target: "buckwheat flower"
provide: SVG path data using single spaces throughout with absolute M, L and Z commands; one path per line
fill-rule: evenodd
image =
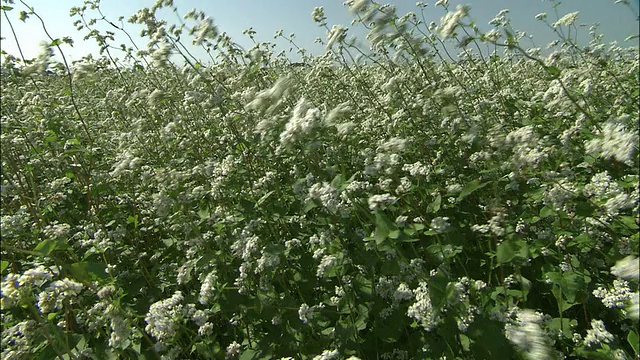
M 529 309 L 525 309 L 518 312 L 516 324 L 505 324 L 505 332 L 506 338 L 524 352 L 526 353 L 527 358 L 536 360 L 549 359 L 551 351 L 548 340 L 544 334 L 540 325 L 544 319 L 540 314 Z
M 332 29 L 328 32 L 327 39 L 328 37 L 326 48 L 327 50 L 331 49 L 336 42 L 342 42 L 346 36 L 346 34 L 348 30 L 348 28 L 338 25 L 333 25 Z
M 547 13 L 543 12 L 544 13 L 540 13 L 536 15 L 535 14 L 535 19 L 540 21 L 544 21 L 547 17 Z
M 207 322 L 200 326 L 198 330 L 198 334 L 201 336 L 210 336 L 213 332 L 214 327 L 212 323 L 208 322 Z
M 285 94 L 290 90 L 292 83 L 290 76 L 285 76 L 277 79 L 271 88 L 259 92 L 252 101 L 245 105 L 245 109 L 261 111 L 266 109 L 267 113 L 270 112 L 268 108 L 274 108 L 282 101 Z M 277 121 L 271 118 L 267 118 L 270 120 L 265 119 L 258 123 L 255 131 L 264 136 L 264 133 Z
M 179 304 L 185 299 L 180 291 L 176 291 L 171 298 L 159 301 L 151 305 L 150 308 L 145 317 L 145 321 L 147 324 L 145 330 L 158 341 L 164 341 L 169 340 L 176 335 L 177 327 L 183 318 L 183 305 Z
M 438 33 L 445 39 L 451 37 L 459 24 L 459 21 L 463 18 L 467 16 L 470 9 L 470 5 L 457 5 L 455 12 L 448 12 L 445 16 L 441 18 L 441 23 L 438 29 Z
M 70 224 L 61 224 L 56 221 L 48 226 L 43 230 L 44 235 L 50 238 L 64 238 L 68 236 L 70 232 Z
M 395 223 L 397 226 L 401 227 L 405 225 L 408 219 L 408 216 L 405 216 L 401 215 L 396 218 Z
M 275 268 L 279 265 L 280 261 L 280 257 L 276 254 L 271 253 L 267 252 L 263 252 L 261 257 L 256 263 L 255 274 L 259 274 L 269 269 Z
M 108 305 L 104 315 L 110 320 L 110 326 L 111 332 L 109 341 L 108 345 L 113 348 L 125 349 L 130 343 L 130 338 L 132 334 L 132 330 L 130 324 L 123 318 L 119 309 L 112 305 Z
M 577 187 L 572 183 L 566 179 L 561 179 L 558 183 L 554 183 L 552 187 L 547 187 L 544 194 L 543 203 L 548 206 L 552 209 L 556 211 L 561 211 L 565 203 L 569 200 L 575 197 L 578 192 Z
M 478 307 L 471 305 L 466 308 L 466 313 L 456 318 L 456 322 L 459 330 L 462 332 L 466 332 L 475 319 L 476 315 L 480 313 L 480 311 Z
M 323 7 L 315 7 L 312 13 L 312 18 L 314 22 L 319 23 L 324 23 L 325 19 L 326 21 L 326 16 L 324 15 L 324 11 Z
M 324 277 L 325 275 L 326 270 L 330 267 L 335 266 L 337 263 L 337 257 L 333 255 L 324 255 L 320 263 L 317 268 L 317 271 L 316 276 L 320 278 Z
M 368 200 L 368 205 L 370 210 L 375 210 L 379 208 L 382 209 L 386 208 L 386 206 L 394 203 L 397 201 L 397 197 L 391 195 L 387 193 L 379 195 L 372 195 Z
M 340 353 L 336 350 L 324 350 L 321 354 L 314 357 L 313 360 L 335 360 L 339 359 L 340 355 Z
M 612 158 L 620 162 L 630 166 L 635 162 L 635 154 L 638 150 L 637 147 L 639 136 L 635 131 L 627 131 L 623 125 L 609 122 L 604 125 L 601 133 L 601 137 L 590 140 L 585 144 L 585 149 L 588 154 L 602 158 L 606 160 Z
M 450 0 L 440 0 L 436 1 L 434 6 L 443 6 L 443 7 L 448 5 L 448 1 Z
M 195 36 L 193 43 L 195 45 L 201 45 L 205 40 L 214 38 L 218 35 L 218 31 L 216 26 L 214 25 L 213 21 L 210 17 L 206 17 L 195 27 L 191 29 L 190 34 Z
M 318 199 L 329 211 L 333 212 L 337 211 L 340 203 L 337 189 L 336 189 L 331 185 L 327 182 L 323 182 L 322 184 L 318 183 L 314 184 L 308 191 L 308 199 Z
M 427 331 L 433 330 L 438 324 L 439 320 L 433 313 L 433 307 L 430 298 L 428 286 L 426 282 L 420 282 L 419 286 L 413 291 L 415 299 L 415 302 L 408 308 L 407 314 L 409 317 L 414 319 Z
M 592 329 L 587 330 L 587 334 L 584 339 L 584 345 L 588 347 L 593 347 L 604 344 L 607 344 L 615 340 L 614 339 L 613 335 L 607 331 L 602 320 L 593 319 L 591 322 Z
M 448 185 L 446 189 L 447 193 L 452 194 L 456 194 L 460 192 L 463 188 L 463 186 L 459 184 L 455 183 L 456 184 L 452 184 Z
M 349 6 L 349 10 L 353 13 L 357 13 L 363 11 L 368 4 L 369 4 L 369 0 L 349 0 L 344 3 Z
M 316 108 L 312 108 L 312 104 L 306 101 L 305 97 L 301 97 L 295 107 L 294 107 L 292 116 L 285 126 L 285 131 L 280 134 L 280 141 L 283 146 L 286 146 L 299 140 L 304 135 L 308 134 L 320 124 L 320 111 Z
M 398 302 L 412 299 L 414 295 L 413 292 L 406 283 L 401 283 L 398 287 L 393 295 L 394 302 Z
M 640 282 L 640 273 L 638 259 L 636 256 L 628 256 L 623 259 L 618 261 L 611 269 L 611 273 L 616 276 L 622 279 L 632 281 Z
M 227 346 L 226 353 L 226 357 L 227 359 L 234 358 L 240 354 L 241 346 L 240 344 L 235 341 L 233 342 Z
M 443 233 L 447 231 L 450 227 L 450 225 L 448 221 L 450 219 L 447 217 L 437 217 L 433 219 L 432 220 L 430 226 L 430 230 L 434 231 L 438 233 Z
M 552 24 L 553 27 L 564 26 L 569 26 L 573 24 L 576 20 L 578 16 L 579 12 L 573 12 L 565 15 Z
M 431 173 L 430 172 L 429 168 L 418 161 L 418 162 L 411 164 L 407 164 L 403 165 L 402 170 L 408 172 L 410 175 L 415 176 L 427 176 Z
M 567 243 L 571 241 L 574 238 L 570 235 L 563 234 L 563 235 L 558 236 L 555 243 L 556 246 L 561 249 L 566 249 L 566 247 Z
M 601 286 L 600 286 L 592 292 L 595 297 L 602 299 L 602 303 L 609 308 L 621 308 L 625 307 L 628 303 L 632 296 L 631 290 L 627 281 L 618 279 L 613 280 L 613 286 L 611 289 L 607 289 Z
M 41 333 L 38 331 L 37 324 L 34 320 L 29 320 L 20 322 L 10 327 L 3 328 L 1 342 L 2 354 L 0 357 L 3 359 L 22 359 L 31 358 L 33 354 L 30 350 L 33 346 L 33 342 Z
M 171 44 L 164 40 L 158 45 L 158 46 L 150 55 L 152 62 L 153 66 L 160 68 L 164 68 L 169 66 L 170 62 L 169 60 L 169 56 L 173 47 Z
M 504 226 L 503 228 L 502 224 L 507 216 L 504 212 L 499 212 L 489 220 L 488 224 L 490 231 L 494 233 L 495 235 L 500 236 L 504 235 L 505 231 Z
M 97 294 L 99 299 L 101 299 L 103 300 L 111 296 L 115 291 L 115 287 L 113 285 L 109 285 L 104 287 L 103 287 L 99 290 Z
M 378 146 L 378 151 L 390 152 L 393 153 L 399 153 L 404 151 L 406 147 L 407 141 L 408 140 L 400 138 L 394 137 L 387 140 Z
M 314 312 L 313 308 L 310 308 L 306 303 L 302 303 L 298 311 L 299 318 L 304 324 L 308 324 L 313 318 L 314 316 Z
M 353 122 L 349 121 L 351 122 L 341 123 L 336 125 L 337 135 L 342 138 L 346 137 L 349 134 L 355 129 L 357 125 Z
M 588 197 L 592 196 L 601 197 L 608 197 L 613 196 L 618 193 L 622 191 L 622 188 L 616 183 L 612 179 L 608 173 L 608 171 L 604 171 L 596 174 L 592 177 L 590 182 L 586 184 L 583 190 L 584 195 Z
M 159 89 L 156 89 L 148 95 L 148 100 L 147 100 L 149 105 L 152 106 L 158 105 L 161 99 L 162 100 L 165 96 L 165 92 Z
M 344 116 L 351 111 L 351 109 L 348 102 L 344 102 L 344 103 L 339 104 L 328 113 L 325 119 L 325 123 L 328 125 L 332 125 L 336 124 L 336 121 Z
M 22 275 L 18 277 L 18 285 L 23 286 L 27 285 L 29 286 L 34 285 L 38 287 L 42 286 L 45 282 L 51 280 L 53 275 L 51 271 L 39 264 L 37 267 L 26 270 Z

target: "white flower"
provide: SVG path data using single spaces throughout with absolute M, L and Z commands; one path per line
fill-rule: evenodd
M 171 298 L 159 301 L 151 305 L 149 310 L 145 318 L 146 325 L 145 330 L 158 341 L 162 341 L 171 339 L 176 334 L 176 330 L 178 323 L 183 317 L 183 305 L 179 304 L 184 300 L 182 293 L 177 290 Z
M 622 125 L 609 122 L 604 125 L 601 138 L 592 139 L 586 143 L 585 148 L 586 152 L 591 155 L 600 157 L 606 160 L 612 158 L 628 165 L 632 165 L 634 161 L 634 155 L 637 151 L 639 135 L 632 131 L 627 131 Z
M 316 108 L 312 108 L 312 104 L 306 101 L 305 97 L 301 97 L 295 107 L 294 107 L 292 116 L 285 126 L 285 131 L 280 134 L 280 143 L 284 146 L 294 143 L 310 132 L 320 124 L 319 120 L 320 118 L 320 111 Z
M 445 16 L 441 18 L 441 23 L 438 29 L 439 34 L 445 39 L 451 37 L 459 24 L 459 21 L 463 18 L 467 16 L 470 9 L 470 5 L 457 5 L 455 12 L 448 12 Z M 436 2 L 436 7 L 438 4 Z
M 215 290 L 215 286 L 217 281 L 217 275 L 215 270 L 207 275 L 202 283 L 199 295 L 199 302 L 205 306 L 210 300 Z
M 576 20 L 578 16 L 579 12 L 573 12 L 565 15 L 561 18 L 552 24 L 553 27 L 564 26 L 569 26 L 573 24 Z
M 333 255 L 325 255 L 321 260 L 320 264 L 318 265 L 317 272 L 317 277 L 321 278 L 324 277 L 327 268 L 334 266 L 337 264 L 337 257 Z
M 438 325 L 439 319 L 433 313 L 433 308 L 430 297 L 427 282 L 420 282 L 419 287 L 412 291 L 415 297 L 415 302 L 408 308 L 407 314 L 409 317 L 414 319 L 427 331 L 431 331 Z
M 349 6 L 351 8 L 349 10 L 354 13 L 357 13 L 363 11 L 365 7 L 369 4 L 369 0 L 350 0 L 345 2 L 345 4 Z
M 299 317 L 299 318 L 304 324 L 308 324 L 315 316 L 315 311 L 314 307 L 309 307 L 306 303 L 302 303 L 298 311 Z
M 450 226 L 449 221 L 448 223 L 449 218 L 447 217 L 437 217 L 433 219 L 432 219 L 430 227 L 431 230 L 436 232 L 438 233 L 442 233 L 446 231 Z
M 638 259 L 636 256 L 629 256 L 617 262 L 611 269 L 611 273 L 616 276 L 623 279 L 632 281 L 635 280 L 636 282 L 640 281 L 640 273 Z
M 607 331 L 602 320 L 593 319 L 591 322 L 592 329 L 587 330 L 587 335 L 585 336 L 584 343 L 587 347 L 591 347 L 603 344 L 604 343 L 611 343 L 614 339 L 613 335 Z
M 235 341 L 234 341 L 230 344 L 229 344 L 226 350 L 226 358 L 232 358 L 237 356 L 238 355 L 239 355 L 241 349 L 241 345 Z
M 312 17 L 313 21 L 319 23 L 323 23 L 325 19 L 326 21 L 326 16 L 324 15 L 324 11 L 323 7 L 315 7 L 312 13 Z
M 319 355 L 314 357 L 313 360 L 335 360 L 339 359 L 340 353 L 336 350 L 324 350 L 323 353 Z
M 332 29 L 328 32 L 327 38 L 328 38 L 326 46 L 327 50 L 331 49 L 336 42 L 340 42 L 343 41 L 346 36 L 346 34 L 348 30 L 348 28 L 338 25 L 333 25 Z
M 524 351 L 529 359 L 548 359 L 550 354 L 549 343 L 543 332 L 540 324 L 543 320 L 543 316 L 529 309 L 518 311 L 518 315 L 516 324 L 509 324 L 505 325 L 506 338 L 523 351 Z
M 536 15 L 535 14 L 535 19 L 538 20 L 542 21 L 546 19 L 547 17 L 547 13 L 542 12 L 544 13 L 540 13 Z
M 397 197 L 391 195 L 387 193 L 379 195 L 372 195 L 368 200 L 369 209 L 373 211 L 379 208 L 386 208 L 386 204 L 387 205 L 391 204 L 397 201 Z
M 626 280 L 621 280 L 617 279 L 613 281 L 613 289 L 608 290 L 601 286 L 594 290 L 593 293 L 594 296 L 601 299 L 604 305 L 609 308 L 623 308 L 627 304 L 631 297 L 631 291 Z
M 413 298 L 413 293 L 412 291 L 406 283 L 401 283 L 398 287 L 393 295 L 395 301 L 399 302 L 400 301 L 409 300 Z

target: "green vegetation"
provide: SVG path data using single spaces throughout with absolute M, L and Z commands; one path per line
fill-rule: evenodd
M 100 11 L 97 2 L 71 10 L 79 25 L 104 47 L 100 59 L 87 58 L 73 64 L 53 62 L 52 51 L 63 51 L 67 39 L 51 39 L 37 59 L 27 60 L 4 54 L 1 117 L 2 359 L 488 359 L 634 358 L 640 355 L 638 335 L 638 219 L 639 211 L 638 98 L 639 50 L 603 45 L 595 27 L 588 49 L 574 43 L 576 12 L 547 23 L 559 36 L 545 57 L 540 49 L 523 49 L 505 11 L 492 20 L 493 30 L 482 34 L 470 19 L 468 7 L 451 8 L 442 0 L 435 5 L 449 9 L 440 24 L 424 24 L 418 14 L 396 15 L 394 8 L 359 0 L 348 3 L 358 25 L 368 26 L 371 51 L 364 51 L 346 36 L 346 27 L 327 27 L 327 54 L 313 58 L 301 50 L 304 66 L 293 66 L 267 42 L 243 52 L 204 15 L 193 11 L 184 17 L 196 24 L 170 25 L 154 19 L 157 9 L 174 6 L 165 0 L 129 19 L 146 27 L 147 49 L 122 48 L 126 58 L 117 61 L 109 34 L 92 30 L 88 11 Z M 188 34 L 212 56 L 207 66 L 191 57 L 182 43 Z M 320 26 L 327 26 L 321 7 L 311 15 Z M 442 44 L 456 44 L 461 54 L 450 54 Z M 2 12 L 15 11 L 9 1 L 3 1 Z M 34 22 L 37 14 L 25 12 L 21 17 Z

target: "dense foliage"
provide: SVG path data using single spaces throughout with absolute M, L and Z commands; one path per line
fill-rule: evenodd
M 357 24 L 368 27 L 370 49 L 363 51 L 341 26 L 328 27 L 321 7 L 314 11 L 312 20 L 327 28 L 326 55 L 314 57 L 300 50 L 305 66 L 292 66 L 283 54 L 273 55 L 271 43 L 258 43 L 246 52 L 237 46 L 204 15 L 193 10 L 184 17 L 196 24 L 168 25 L 153 15 L 172 1 L 162 1 L 128 19 L 144 26 L 149 43 L 146 49 L 121 48 L 126 57 L 117 61 L 109 34 L 92 29 L 91 11 L 100 11 L 97 1 L 72 10 L 77 26 L 102 45 L 102 57 L 70 64 L 53 62 L 53 50 L 61 51 L 70 39 L 51 39 L 37 59 L 27 60 L 5 55 L 2 77 L 2 218 L 2 359 L 186 359 L 233 358 L 358 359 L 630 358 L 638 356 L 638 160 L 638 49 L 604 45 L 594 26 L 589 47 L 578 47 L 571 36 L 578 14 L 574 12 L 547 24 L 559 37 L 547 50 L 521 48 L 522 33 L 513 29 L 505 10 L 491 20 L 492 31 L 480 32 L 465 6 L 451 7 L 443 0 L 435 4 L 449 10 L 439 25 L 419 20 L 426 4 L 418 3 L 419 13 L 398 17 L 394 8 L 360 0 L 348 2 Z M 215 60 L 206 66 L 192 58 L 179 41 L 188 32 Z M 461 53 L 452 56 L 446 44 L 456 44 Z M 11 14 L 14 5 L 5 0 L 1 10 Z M 20 17 L 31 22 L 37 14 L 27 11 Z

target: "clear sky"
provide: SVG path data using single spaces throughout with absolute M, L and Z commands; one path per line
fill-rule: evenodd
M 286 42 L 274 40 L 273 35 L 279 28 L 287 35 L 295 32 L 297 45 L 316 55 L 324 53 L 324 48 L 313 41 L 318 37 L 326 38 L 326 29 L 318 27 L 311 19 L 311 14 L 315 6 L 323 6 L 329 27 L 335 24 L 349 26 L 353 16 L 343 4 L 343 0 L 216 0 L 200 1 L 174 0 L 181 16 L 193 8 L 203 11 L 212 18 L 220 31 L 227 32 L 235 42 L 247 49 L 253 44 L 242 32 L 251 27 L 257 32 L 256 37 L 257 41 L 269 41 L 278 44 L 278 50 L 289 50 L 290 46 Z M 548 21 L 552 22 L 569 12 L 580 11 L 577 24 L 601 23 L 600 32 L 605 34 L 605 42 L 617 41 L 622 46 L 638 46 L 638 40 L 624 41 L 627 36 L 638 33 L 638 0 L 630 0 L 633 10 L 622 4 L 615 4 L 615 0 L 565 0 L 554 10 L 554 2 L 541 0 L 450 0 L 449 5 L 453 10 L 457 4 L 470 4 L 471 16 L 482 29 L 490 29 L 488 22 L 502 9 L 507 8 L 514 28 L 531 34 L 537 46 L 542 47 L 557 37 L 542 23 L 534 19 L 535 14 L 548 12 Z M 86 30 L 77 31 L 72 24 L 76 18 L 69 17 L 69 9 L 73 6 L 82 6 L 83 0 L 26 0 L 43 19 L 52 38 L 72 37 L 75 42 L 73 48 L 63 44 L 63 52 L 74 61 L 90 53 L 97 54 L 98 47 L 93 40 L 83 41 Z M 17 0 L 12 11 L 6 12 L 15 30 L 26 58 L 34 58 L 39 53 L 39 42 L 47 39 L 38 20 L 33 17 L 24 22 L 18 20 L 18 11 L 27 9 Z M 102 0 L 100 8 L 106 17 L 117 24 L 118 16 L 124 16 L 125 26 L 140 48 L 145 48 L 146 40 L 139 37 L 140 28 L 126 22 L 128 18 L 142 8 L 152 6 L 155 0 Z M 17 47 L 6 18 L 3 13 L 0 22 L 0 32 L 3 39 L 0 45 L 3 50 L 17 56 Z M 380 3 L 388 2 L 397 6 L 397 13 L 401 16 L 410 11 L 420 13 L 413 0 L 387 0 Z M 444 13 L 443 7 L 434 7 L 435 0 L 430 0 L 425 11 L 427 21 L 439 22 Z M 98 23 L 97 28 L 103 30 L 112 30 L 116 32 L 115 46 L 124 43 L 130 47 L 128 39 L 116 30 Z M 178 20 L 176 15 L 168 11 L 159 12 L 159 17 L 174 25 Z M 364 42 L 366 31 L 360 26 L 356 29 L 350 29 L 349 34 L 356 35 Z M 588 40 L 586 26 L 578 39 L 584 45 Z M 99 17 L 95 11 L 88 10 L 89 17 Z M 294 49 L 291 56 L 294 61 L 298 59 Z M 204 52 L 194 50 L 196 55 L 203 56 Z M 532 46 L 527 41 L 524 46 Z M 191 44 L 190 39 L 183 43 Z

